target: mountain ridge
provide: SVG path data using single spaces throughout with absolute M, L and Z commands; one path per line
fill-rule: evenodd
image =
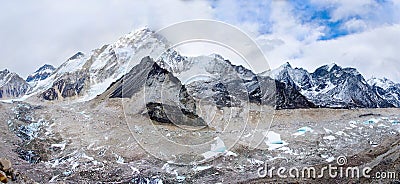
M 302 68 L 293 68 L 288 61 L 276 69 L 267 71 L 257 74 L 242 66 L 233 65 L 230 61 L 217 54 L 206 56 L 189 57 L 180 55 L 177 51 L 170 49 L 168 41 L 164 38 L 147 28 L 143 28 L 120 37 L 115 43 L 103 45 L 87 54 L 77 52 L 57 68 L 45 64 L 23 82 L 31 85 L 17 94 L 11 95 L 11 97 L 34 96 L 47 100 L 61 100 L 66 99 L 78 102 L 90 101 L 103 93 L 124 76 L 145 57 L 157 58 L 156 63 L 162 68 L 168 71 L 186 85 L 188 91 L 198 98 L 211 97 L 219 107 L 234 105 L 246 99 L 253 103 L 263 104 L 276 100 L 277 108 L 309 108 L 316 107 L 339 108 L 365 108 L 400 107 L 400 84 L 396 84 L 389 80 L 367 80 L 354 68 L 342 67 L 334 63 L 321 66 L 311 73 Z

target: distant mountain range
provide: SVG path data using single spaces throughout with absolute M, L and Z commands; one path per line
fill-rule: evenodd
M 286 63 L 277 69 L 265 72 L 260 75 L 269 76 L 281 82 L 282 82 L 298 91 L 318 107 L 345 108 L 354 108 L 358 107 L 363 108 L 399 107 L 398 93 L 400 89 L 398 83 L 397 85 L 388 79 L 383 80 L 373 79 L 366 81 L 362 75 L 354 68 L 343 68 L 335 64 L 325 65 L 318 68 L 312 73 L 309 72 L 301 68 L 292 68 L 290 64 Z
M 321 66 L 311 73 L 301 68 L 293 68 L 288 62 L 274 70 L 256 74 L 242 66 L 236 66 L 219 55 L 215 54 L 209 56 L 187 57 L 170 48 L 167 40 L 146 28 L 128 34 L 113 43 L 94 50 L 89 55 L 79 52 L 70 58 L 58 68 L 48 65 L 42 66 L 25 80 L 8 70 L 0 71 L 0 98 L 5 99 L 21 98 L 21 100 L 32 97 L 50 101 L 69 99 L 79 102 L 92 100 L 99 96 L 111 98 L 128 98 L 145 85 L 149 87 L 156 87 L 158 82 L 163 82 L 160 77 L 166 75 L 174 81 L 172 86 L 177 86 L 176 90 L 181 90 L 180 99 L 181 103 L 176 105 L 190 113 L 194 111 L 190 102 L 194 99 L 207 99 L 219 108 L 235 106 L 239 106 L 246 102 L 261 104 L 274 105 L 277 109 L 326 107 L 331 108 L 377 108 L 400 107 L 400 85 L 387 79 L 372 78 L 367 81 L 355 68 L 344 68 L 334 64 Z M 160 101 L 152 100 L 150 106 L 156 107 Z M 143 83 L 146 81 L 159 81 L 151 84 Z M 193 123 L 201 124 L 201 122 L 194 119 Z M 123 80 L 127 86 L 121 86 Z M 122 90 L 128 94 L 123 95 Z

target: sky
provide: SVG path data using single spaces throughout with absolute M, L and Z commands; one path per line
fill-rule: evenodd
M 321 65 L 335 63 L 344 67 L 356 67 L 367 79 L 373 76 L 381 78 L 386 77 L 400 84 L 400 4 L 400 0 L 286 0 L 166 0 L 154 1 L 132 0 L 64 0 L 60 1 L 44 0 L 14 0 L 1 2 L 0 11 L 0 30 L 1 56 L 0 69 L 8 69 L 25 77 L 46 63 L 51 64 L 57 67 L 78 51 L 87 53 L 108 43 L 113 43 L 121 36 L 141 27 L 146 26 L 156 30 L 181 21 L 197 19 L 208 19 L 222 21 L 235 26 L 242 30 L 257 42 L 268 60 L 269 64 L 273 69 L 289 61 L 293 67 L 303 67 L 311 72 Z

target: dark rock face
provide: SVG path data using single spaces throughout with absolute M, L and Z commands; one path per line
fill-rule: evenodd
M 295 86 L 277 81 L 276 82 L 276 108 L 279 109 L 284 109 L 305 108 L 312 108 L 316 106 L 313 103 L 308 101 L 306 97 L 301 94 L 296 88 L 296 86 Z
M 276 83 L 274 79 L 259 76 L 248 69 L 240 65 L 239 66 L 232 64 L 229 60 L 225 60 L 222 56 L 216 55 L 198 57 L 192 58 L 180 56 L 176 51 L 170 50 L 159 63 L 171 72 L 179 74 L 186 72 L 198 73 L 196 70 L 205 70 L 200 72 L 212 77 L 206 80 L 202 79 L 186 84 L 190 92 L 195 98 L 209 101 L 219 108 L 228 107 L 237 107 L 247 102 L 266 105 L 278 108 L 305 108 L 314 107 L 314 104 L 309 102 L 303 95 L 299 93 L 297 86 L 293 83 L 286 88 L 279 83 Z M 280 84 L 280 91 L 277 91 L 277 84 Z
M 150 119 L 161 123 L 165 123 L 178 125 L 197 126 L 207 126 L 207 125 L 202 118 L 201 118 L 193 112 L 186 109 L 180 109 L 180 108 L 176 106 L 166 105 L 159 103 L 155 103 L 151 102 L 146 104 L 146 105 Z
M 216 93 L 212 96 L 217 106 L 217 107 L 221 108 L 222 107 L 232 107 L 231 97 L 230 99 L 229 94 L 229 93 L 223 83 L 218 83 L 213 86 L 212 91 Z
M 57 91 L 53 88 L 51 88 L 47 90 L 42 94 L 42 96 L 44 99 L 49 101 L 56 100 L 58 99 L 58 95 Z
M 162 68 L 149 57 L 145 57 L 138 65 L 132 68 L 132 70 L 119 80 L 112 85 L 109 89 L 114 89 L 110 94 L 110 98 L 130 98 L 139 91 L 145 90 L 146 94 L 146 106 L 150 119 L 162 123 L 193 126 L 207 126 L 203 119 L 196 115 L 196 107 L 194 99 L 189 94 L 185 86 L 181 84 L 181 82 L 169 72 Z
M 388 107 L 392 107 L 394 106 L 378 96 L 367 83 L 361 74 L 358 73 L 356 69 L 352 68 L 341 68 L 335 64 L 331 67 L 329 71 L 324 67 L 319 68 L 312 74 L 316 87 L 317 85 L 316 91 L 321 91 L 327 88 L 333 88 L 323 94 L 315 96 L 318 98 L 312 99 L 322 106 L 326 107 L 333 106 L 341 106 L 347 108 L 360 107 L 367 108 Z M 336 97 L 336 99 L 329 99 L 329 97 Z
M 391 104 L 392 104 L 396 107 L 400 107 L 400 84 L 397 84 L 393 82 L 388 79 L 384 78 L 385 79 L 379 79 L 373 78 L 369 80 L 368 81 L 368 82 L 371 86 L 374 92 L 379 96 L 384 99 Z
M 136 93 L 140 91 L 144 86 L 150 73 L 155 68 L 157 68 L 156 63 L 152 62 L 150 58 L 148 57 L 143 59 L 142 59 L 141 63 L 132 68 L 130 72 L 129 72 L 120 79 L 113 84 L 111 85 L 113 86 L 117 86 L 114 91 L 110 94 L 110 98 L 130 98 Z
M 262 104 L 274 107 L 277 109 L 282 109 L 305 108 L 312 108 L 316 106 L 312 102 L 308 101 L 306 97 L 300 93 L 296 87 L 293 83 L 286 83 L 280 82 L 269 77 L 260 76 L 259 78 L 261 89 L 261 100 Z
M 41 96 L 46 100 L 54 100 L 59 99 L 76 96 L 81 94 L 82 91 L 85 86 L 86 81 L 90 78 L 86 71 L 85 73 L 84 71 L 82 72 L 65 75 L 54 82 L 52 87 L 43 92 Z
M 361 74 L 354 68 L 343 68 L 335 64 L 330 66 L 326 65 L 320 67 L 310 74 L 306 70 L 297 68 L 292 68 L 288 63 L 278 69 L 278 71 L 275 71 L 274 78 L 280 82 L 285 84 L 288 91 L 296 90 L 306 97 L 307 100 L 312 102 L 318 107 L 343 108 L 375 108 L 394 107 L 391 103 L 379 96 L 365 80 Z M 282 84 L 278 84 L 277 87 L 281 89 Z

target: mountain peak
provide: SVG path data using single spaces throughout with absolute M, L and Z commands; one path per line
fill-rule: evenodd
M 154 31 L 147 27 L 143 27 L 138 29 L 137 29 L 130 32 L 131 33 L 126 34 L 118 39 L 118 40 L 113 44 L 115 48 L 124 47 L 132 42 L 136 40 L 145 40 L 150 35 L 154 34 Z
M 77 53 L 73 55 L 73 56 L 68 59 L 68 61 L 78 59 L 84 57 L 85 54 L 81 52 L 77 52 Z
M 225 60 L 224 57 L 219 54 L 215 53 L 211 54 L 208 56 L 216 59 Z
M 329 72 L 330 71 L 332 71 L 342 69 L 340 66 L 333 62 L 334 63 L 326 64 L 328 65 L 324 65 L 318 68 L 323 69 Z
M 55 67 L 51 65 L 47 64 L 45 64 L 37 70 L 32 74 L 27 77 L 26 81 L 29 82 L 34 82 L 43 80 L 50 76 L 54 71 L 55 69 Z
M 281 68 L 292 68 L 292 67 L 289 62 L 288 62 L 284 63 L 284 64 L 279 67 Z
M 40 71 L 50 70 L 54 71 L 55 69 L 55 67 L 49 64 L 44 64 L 43 66 L 39 68 L 36 72 L 42 72 Z
M 6 73 L 7 74 L 11 72 L 7 69 L 2 70 L 4 71 L 0 71 L 2 73 Z

